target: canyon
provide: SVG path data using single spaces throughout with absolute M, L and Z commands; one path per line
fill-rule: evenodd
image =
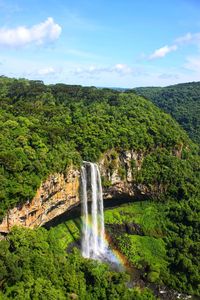
M 0 233 L 7 234 L 14 225 L 32 228 L 36 228 L 41 226 L 76 206 L 80 203 L 80 168 L 79 168 L 72 165 L 67 168 L 65 173 L 57 173 L 49 175 L 47 179 L 43 182 L 37 191 L 35 197 L 31 200 L 23 204 L 20 204 L 9 210 L 0 225 Z M 152 193 L 160 192 L 161 187 L 154 187 L 150 190 L 147 186 L 140 184 L 136 182 L 135 174 L 140 171 L 145 154 L 140 151 L 137 152 L 132 150 L 128 151 L 122 151 L 119 153 L 114 150 L 110 150 L 103 154 L 98 163 L 99 168 L 103 184 L 103 200 L 116 199 L 132 199 L 136 198 L 139 199 L 151 196 Z

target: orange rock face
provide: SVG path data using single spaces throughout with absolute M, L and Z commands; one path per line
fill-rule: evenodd
M 71 167 L 68 171 L 66 175 L 58 173 L 49 176 L 46 181 L 42 183 L 35 196 L 30 202 L 27 201 L 24 205 L 16 207 L 8 211 L 7 216 L 5 217 L 0 225 L 0 233 L 7 233 L 14 225 L 35 228 L 40 226 L 46 223 L 65 212 L 74 206 L 80 203 L 80 171 Z M 167 188 L 167 186 L 161 185 L 155 185 L 150 188 L 142 184 L 137 184 L 135 174 L 140 171 L 145 154 L 141 152 L 127 151 L 122 151 L 118 154 L 115 150 L 111 150 L 104 153 L 104 154 L 98 163 L 102 179 L 106 180 L 107 182 L 103 189 L 103 197 L 105 201 L 113 198 L 118 199 L 134 198 L 141 199 L 145 197 L 151 197 L 164 192 Z M 171 154 L 181 158 L 182 146 L 181 145 Z
M 80 175 L 79 170 L 69 169 L 66 177 L 62 174 L 54 174 L 49 176 L 46 181 L 42 183 L 35 196 L 31 201 L 26 203 L 20 207 L 16 207 L 7 212 L 7 216 L 3 220 L 3 221 L 0 225 L 0 232 L 5 233 L 9 232 L 14 225 L 27 227 L 31 228 L 35 228 L 40 226 L 69 209 L 71 207 L 79 203 L 79 181 Z
M 5 217 L 0 225 L 0 233 L 8 233 L 14 225 L 32 228 L 39 227 L 65 212 L 74 206 L 80 203 L 80 171 L 76 170 L 71 166 L 66 175 L 58 173 L 49 176 L 46 181 L 42 183 L 35 196 L 30 202 L 28 201 L 21 206 L 17 206 L 7 212 L 7 216 Z M 103 196 L 105 200 L 108 199 L 126 197 L 135 197 L 134 175 L 132 174 L 131 161 L 134 160 L 136 164 L 136 170 L 140 169 L 143 157 L 140 153 L 136 153 L 132 151 L 124 151 L 121 155 L 117 154 L 116 158 L 112 159 L 113 151 L 111 150 L 104 154 L 103 158 L 99 162 L 99 166 L 102 177 L 106 178 L 110 182 L 110 186 L 103 189 Z M 126 174 L 123 175 L 119 172 L 122 167 Z M 113 165 L 111 173 L 109 166 L 111 163 Z

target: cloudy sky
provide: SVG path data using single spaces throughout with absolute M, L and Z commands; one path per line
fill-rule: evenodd
M 194 0 L 77 0 L 39 0 L 0 0 L 0 74 L 12 77 L 23 77 L 31 79 L 40 79 L 47 83 L 63 82 L 70 84 L 76 84 L 115 87 L 160 86 L 190 81 L 200 81 L 200 0 Z

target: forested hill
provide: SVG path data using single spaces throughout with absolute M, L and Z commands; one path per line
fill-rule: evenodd
M 162 149 L 163 155 L 183 145 L 183 153 L 187 156 L 187 149 L 192 146 L 186 134 L 171 117 L 157 108 L 150 102 L 134 94 L 128 94 L 106 89 L 98 89 L 91 87 L 74 86 L 59 84 L 46 86 L 40 81 L 29 81 L 24 79 L 18 80 L 1 77 L 0 84 L 1 115 L 0 120 L 1 131 L 0 142 L 0 159 L 1 167 L 0 172 L 2 188 L 0 197 L 1 205 L 1 216 L 5 213 L 6 209 L 17 203 L 31 199 L 42 180 L 50 173 L 63 171 L 71 163 L 78 165 L 82 159 L 97 161 L 101 154 L 109 149 L 115 148 L 119 150 L 133 149 L 149 152 L 154 149 Z M 152 174 L 152 178 L 148 178 L 149 182 L 154 178 Z
M 131 166 L 134 177 L 133 186 L 145 186 L 147 190 L 160 192 L 151 194 L 145 216 L 142 208 L 138 221 L 148 224 L 142 236 L 136 241 L 145 240 L 135 253 L 135 235 L 122 234 L 123 240 L 119 240 L 119 247 L 129 261 L 138 257 L 138 264 L 149 281 L 167 285 L 174 289 L 188 293 L 200 295 L 199 282 L 200 263 L 199 248 L 199 223 L 200 205 L 199 201 L 200 181 L 200 159 L 198 154 L 199 148 L 190 139 L 186 133 L 172 117 L 161 110 L 149 101 L 131 92 L 122 92 L 92 87 L 71 86 L 63 84 L 45 85 L 40 81 L 19 80 L 1 77 L 0 82 L 0 205 L 0 220 L 8 209 L 33 198 L 42 181 L 54 172 L 65 172 L 67 167 L 71 164 L 78 168 L 83 160 L 96 161 L 108 150 L 112 149 L 114 154 L 108 166 L 112 172 L 116 156 L 126 150 L 133 150 L 143 157 L 140 169 L 136 168 L 134 159 Z M 127 288 L 126 279 L 98 265 L 94 262 L 86 261 L 75 254 L 71 256 L 67 254 L 63 244 L 60 250 L 60 235 L 55 237 L 44 230 L 31 231 L 13 229 L 6 240 L 0 242 L 0 299 L 23 299 L 28 290 L 30 294 L 26 299 L 33 299 L 32 295 L 44 291 L 48 296 L 40 299 L 72 299 L 69 293 L 76 294 L 82 299 L 154 299 Z M 128 212 L 118 214 L 126 221 L 135 216 L 135 209 L 128 208 Z M 164 213 L 154 218 L 154 205 L 160 205 L 158 210 Z M 126 170 L 120 169 L 122 177 Z M 109 221 L 114 222 L 117 215 Z M 65 226 L 64 237 L 67 230 Z
M 181 125 L 188 133 L 191 138 L 196 142 L 200 144 L 200 82 L 192 82 L 190 83 L 186 83 L 160 88 L 162 87 L 147 87 L 135 88 L 134 91 L 139 95 L 141 95 L 150 100 L 155 104 L 166 112 L 171 114 Z
M 181 160 L 171 157 L 171 153 L 182 147 L 182 157 L 186 158 L 192 154 L 195 147 L 191 142 L 186 134 L 173 119 L 151 103 L 143 98 L 131 93 L 122 93 L 107 89 L 98 89 L 91 87 L 74 86 L 59 84 L 46 86 L 40 81 L 30 81 L 23 79 L 18 80 L 1 77 L 0 82 L 0 101 L 1 106 L 0 123 L 1 128 L 0 143 L 0 162 L 1 166 L 0 173 L 2 187 L 0 196 L 1 206 L 1 217 L 8 208 L 32 198 L 41 182 L 50 172 L 63 172 L 70 163 L 77 165 L 83 160 L 97 161 L 102 153 L 109 149 L 115 148 L 117 151 L 131 149 L 149 154 L 144 162 L 140 177 L 140 181 L 150 185 L 160 180 L 165 184 L 171 182 L 174 175 L 174 195 L 189 193 L 190 186 L 184 181 L 184 177 L 191 176 L 191 184 L 197 179 L 192 174 L 194 166 L 186 160 Z M 163 171 L 162 164 L 166 166 L 165 174 L 161 175 Z M 181 172 L 176 174 L 177 168 L 181 168 Z M 181 175 L 180 182 L 177 180 Z

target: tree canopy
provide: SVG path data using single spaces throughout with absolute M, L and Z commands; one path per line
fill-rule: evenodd
M 1 209 L 0 216 L 4 215 L 7 209 L 28 200 L 32 199 L 41 182 L 51 173 L 64 171 L 69 164 L 80 165 L 82 160 L 97 161 L 102 153 L 109 149 L 124 150 L 132 149 L 146 153 L 142 171 L 138 176 L 138 181 L 149 185 L 170 182 L 173 190 L 173 176 L 176 182 L 175 193 L 187 194 L 192 188 L 198 167 L 198 163 L 191 158 L 198 149 L 191 142 L 186 134 L 173 119 L 145 99 L 134 94 L 115 91 L 108 89 L 99 89 L 92 87 L 85 87 L 60 84 L 52 85 L 45 85 L 40 81 L 30 81 L 23 79 L 18 80 L 0 77 L 0 125 L 1 129 L 0 138 L 0 175 L 2 186 L 0 194 Z M 178 159 L 173 153 L 182 146 L 182 159 Z M 189 176 L 192 184 L 183 181 Z M 184 176 L 179 180 L 182 171 Z
M 200 295 L 199 284 L 199 231 L 200 167 L 199 146 L 193 143 L 187 134 L 175 120 L 148 100 L 138 95 L 133 91 L 120 91 L 62 84 L 46 85 L 41 81 L 31 81 L 24 79 L 13 79 L 1 76 L 0 81 L 0 178 L 1 185 L 0 196 L 0 219 L 2 219 L 8 209 L 32 199 L 41 182 L 52 172 L 64 172 L 71 163 L 79 169 L 82 160 L 98 161 L 102 154 L 111 149 L 118 154 L 122 151 L 131 149 L 142 154 L 144 158 L 140 170 L 136 169 L 133 161 L 134 185 L 144 185 L 153 192 L 150 200 L 153 204 L 153 214 L 150 206 L 150 211 L 155 218 L 164 218 L 162 228 L 151 218 L 148 223 L 148 211 L 143 213 L 149 228 L 144 226 L 143 231 L 144 237 L 132 235 L 117 236 L 118 246 L 128 259 L 138 267 L 143 267 L 150 282 L 164 283 L 177 290 Z M 147 290 L 128 289 L 126 274 L 113 272 L 106 265 L 81 258 L 78 251 L 69 254 L 59 242 L 57 237 L 43 229 L 33 231 L 25 229 L 15 228 L 0 244 L 0 298 L 7 299 L 154 299 L 152 293 Z M 165 88 L 157 88 L 137 89 L 136 92 L 143 94 L 177 119 L 195 141 L 199 142 L 199 112 L 199 82 Z M 128 211 L 124 208 L 117 221 L 126 224 L 136 216 L 129 206 Z M 155 206 L 162 204 L 162 216 L 155 212 Z M 116 214 L 110 217 L 110 225 L 116 218 Z M 141 252 L 145 246 L 146 251 Z
M 166 112 L 171 114 L 181 125 L 188 133 L 191 138 L 197 143 L 200 144 L 200 86 L 200 82 L 192 82 L 190 83 L 186 83 L 160 88 L 162 87 L 149 87 L 139 88 L 133 89 L 137 94 L 143 96 L 151 101 Z

